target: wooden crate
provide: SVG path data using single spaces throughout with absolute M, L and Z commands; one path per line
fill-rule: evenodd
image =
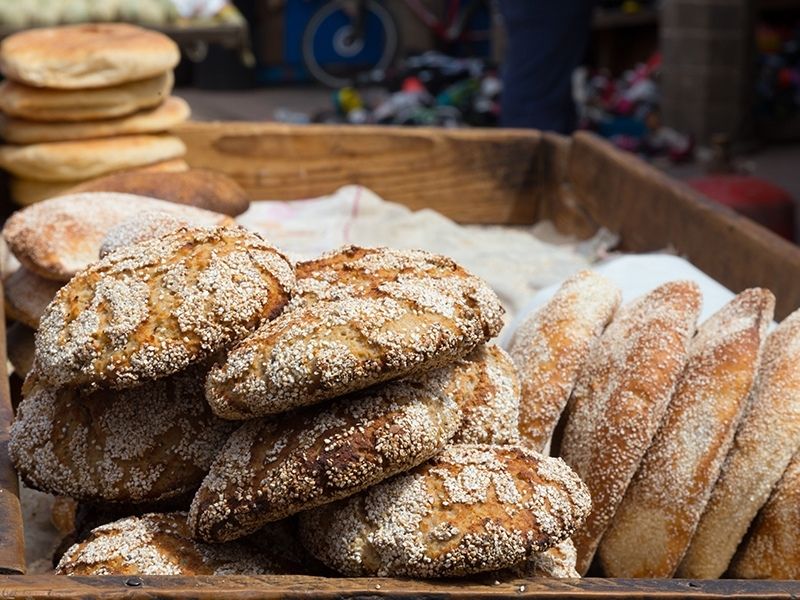
M 735 292 L 750 286 L 766 286 L 776 294 L 778 319 L 800 306 L 800 250 L 756 224 L 715 205 L 633 157 L 619 152 L 593 135 L 580 133 L 570 138 L 531 131 L 401 129 L 372 127 L 306 126 L 242 123 L 190 123 L 177 130 L 189 147 L 188 162 L 193 166 L 220 170 L 237 179 L 255 198 L 304 199 L 329 193 L 350 182 L 367 186 L 383 197 L 415 209 L 430 207 L 462 223 L 527 224 L 550 218 L 561 231 L 586 238 L 602 226 L 620 235 L 620 249 L 633 253 L 671 248 Z M 0 345 L 0 597 L 51 598 L 233 598 L 237 599 L 314 597 L 321 598 L 491 598 L 533 596 L 565 598 L 652 598 L 698 597 L 794 598 L 800 596 L 800 583 L 726 580 L 711 581 L 583 579 L 579 581 L 521 580 L 496 584 L 492 581 L 423 581 L 377 578 L 322 578 L 302 576 L 224 577 L 67 577 L 21 575 L 24 569 L 21 521 L 16 479 L 7 454 L 8 430 L 12 415 L 5 365 L 4 345 Z M 0 321 L 0 340 L 5 336 Z

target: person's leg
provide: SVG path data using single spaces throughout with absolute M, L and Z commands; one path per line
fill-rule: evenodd
M 589 34 L 593 4 L 592 0 L 500 0 L 500 6 L 508 37 L 503 73 L 503 87 L 501 107 L 501 124 L 506 127 L 524 127 L 568 133 L 574 129 L 576 118 L 571 89 L 572 72 L 583 58 Z

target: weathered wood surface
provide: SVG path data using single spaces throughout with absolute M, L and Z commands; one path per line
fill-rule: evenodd
M 590 219 L 620 235 L 623 251 L 644 252 L 672 248 L 710 276 L 736 292 L 749 287 L 762 286 L 774 291 L 776 298 L 776 318 L 782 318 L 800 306 L 800 249 L 750 220 L 705 199 L 694 191 L 630 155 L 613 149 L 608 143 L 591 134 L 576 133 L 572 143 L 569 170 L 570 186 Z
M 238 180 L 254 199 L 302 199 L 326 195 L 347 184 L 362 184 L 386 199 L 405 204 L 413 209 L 432 208 L 461 223 L 498 223 L 521 224 L 535 222 L 535 194 L 544 174 L 539 169 L 541 134 L 533 131 L 493 130 L 443 130 L 439 129 L 333 126 L 295 126 L 272 123 L 190 123 L 174 130 L 188 146 L 187 160 L 191 166 L 220 170 Z
M 0 318 L 0 514 L 0 573 L 23 573 L 25 569 L 24 544 L 21 509 L 19 499 L 18 479 L 11 463 L 8 451 L 9 428 L 13 418 L 13 414 L 7 369 L 5 337 L 5 321 Z M 2 292 L 2 285 L 0 281 L 0 297 Z

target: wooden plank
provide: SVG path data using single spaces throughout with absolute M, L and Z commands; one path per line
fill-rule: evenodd
M 477 583 L 454 580 L 425 581 L 378 578 L 326 578 L 299 576 L 274 576 L 160 577 L 67 577 L 34 575 L 30 576 L 0 576 L 0 598 L 60 598 L 72 600 L 105 600 L 151 598 L 183 600 L 192 599 L 200 600 L 222 598 L 234 600 L 307 598 L 311 596 L 319 600 L 347 598 L 424 598 L 497 600 L 501 598 L 614 598 L 701 599 L 742 597 L 766 600 L 796 598 L 800 593 L 800 582 L 725 580 L 694 581 L 678 580 L 627 580 L 594 579 L 572 580 L 540 579 Z
M 538 169 L 541 134 L 535 131 L 493 130 L 452 130 L 417 128 L 360 127 L 325 125 L 296 126 L 273 123 L 190 123 L 174 130 L 188 146 L 187 160 L 192 166 L 219 170 L 235 178 L 256 199 L 302 199 L 329 194 L 345 184 L 362 184 L 386 199 L 404 204 L 413 209 L 432 208 L 462 223 L 493 223 L 528 224 L 534 221 L 536 213 L 536 189 L 548 175 Z
M 18 478 L 13 468 L 8 452 L 9 429 L 13 418 L 13 414 L 7 369 L 5 334 L 5 320 L 0 317 L 0 369 L 0 573 L 25 573 L 24 539 L 21 509 L 19 498 Z M 0 297 L 2 297 L 2 285 L 0 281 Z
M 800 248 L 779 237 L 752 221 L 706 199 L 686 186 L 672 179 L 631 155 L 617 151 L 606 142 L 591 134 L 579 133 L 574 136 L 569 167 L 569 181 L 579 201 L 591 219 L 621 236 L 621 250 L 632 252 L 646 252 L 672 248 L 710 276 L 736 292 L 749 287 L 760 286 L 770 289 L 776 296 L 776 318 L 782 318 L 800 306 Z

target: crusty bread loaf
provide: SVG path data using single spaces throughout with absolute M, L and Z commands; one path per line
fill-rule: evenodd
M 568 538 L 545 551 L 532 553 L 530 557 L 510 569 L 510 573 L 519 578 L 541 577 L 558 578 L 580 578 L 580 574 L 576 571 L 577 552 L 571 538 Z
M 117 170 L 133 168 L 184 156 L 187 148 L 179 138 L 166 134 L 140 134 L 83 140 L 52 142 L 18 146 L 0 146 L 0 166 L 17 177 L 37 180 L 59 182 L 69 181 L 76 182 L 106 174 Z
M 39 276 L 59 281 L 68 281 L 78 272 L 98 260 L 100 247 L 105 236 L 115 225 L 148 212 L 168 213 L 197 225 L 210 226 L 232 224 L 232 220 L 225 215 L 155 199 L 127 194 L 92 192 L 53 198 L 16 212 L 6 222 L 2 234 L 10 248 L 25 267 Z
M 586 574 L 598 545 L 659 426 L 687 357 L 687 346 L 694 331 L 702 297 L 695 283 L 680 281 L 665 284 L 622 308 L 591 350 L 573 392 L 561 448 L 562 457 L 586 483 L 592 496 L 593 510 L 584 527 L 573 538 L 578 554 L 577 571 Z
M 38 328 L 40 319 L 46 308 L 62 285 L 62 283 L 41 277 L 23 267 L 21 267 L 3 281 L 3 287 L 6 317 L 22 323 L 33 329 Z
M 96 180 L 92 179 L 82 182 L 66 182 L 49 182 L 19 178 L 11 176 L 9 184 L 11 197 L 15 204 L 25 207 L 53 197 L 72 194 L 74 189 L 80 188 L 85 183 L 89 183 Z M 110 177 L 123 173 L 147 173 L 149 177 L 162 172 L 183 172 L 189 170 L 188 164 L 182 159 L 171 159 L 139 167 L 117 171 L 107 176 Z
M 139 171 L 131 171 L 115 173 L 83 183 L 70 190 L 71 193 L 100 191 L 129 193 L 161 199 L 180 204 L 186 204 L 228 215 L 235 216 L 246 211 L 250 203 L 247 193 L 232 179 L 220 173 L 199 169 L 193 169 L 183 172 L 171 172 L 155 173 Z
M 13 119 L 24 119 L 32 126 L 37 126 L 41 132 L 57 123 L 73 123 L 79 129 L 88 121 L 118 118 L 133 114 L 137 111 L 158 106 L 170 95 L 174 80 L 172 73 L 168 71 L 146 79 L 98 89 L 62 90 L 34 87 L 8 80 L 0 83 L 0 110 L 11 118 L 0 129 L 3 139 L 12 143 L 32 143 L 31 139 L 14 139 L 6 135 L 10 124 L 14 130 Z M 56 141 L 43 139 L 35 141 Z
M 326 300 L 311 298 L 303 287 L 309 278 L 300 281 L 302 304 L 260 329 L 230 353 L 226 361 L 213 369 L 207 381 L 207 398 L 216 413 L 224 418 L 243 419 L 283 412 L 300 406 L 312 404 L 385 381 L 411 375 L 442 366 L 469 353 L 478 345 L 497 334 L 501 328 L 503 310 L 496 295 L 485 283 L 448 259 L 418 251 L 433 267 L 422 271 L 397 269 L 398 253 L 383 251 L 370 255 L 371 273 L 377 284 L 366 282 L 356 263 L 352 269 L 343 261 L 345 274 L 355 270 L 354 283 L 336 281 L 334 285 L 343 290 L 340 299 Z M 361 290 L 344 290 L 359 285 Z
M 116 225 L 108 230 L 100 245 L 99 257 L 102 258 L 121 248 L 152 239 L 158 239 L 182 227 L 186 227 L 192 225 L 187 219 L 173 213 L 154 211 L 140 214 Z
M 42 382 L 54 386 L 74 385 L 125 388 L 175 373 L 236 343 L 265 321 L 275 317 L 288 301 L 294 282 L 293 268 L 282 254 L 256 234 L 237 228 L 208 228 L 181 229 L 164 237 L 121 249 L 80 272 L 58 293 L 41 320 L 36 342 L 36 358 Z
M 33 366 L 35 346 L 35 331 L 20 323 L 14 323 L 7 327 L 6 334 L 6 339 L 7 357 L 13 368 L 15 374 L 24 379 L 31 370 Z
M 334 400 L 330 403 L 275 417 L 248 421 L 234 433 L 217 458 L 192 503 L 188 522 L 197 536 L 207 541 L 228 541 L 253 532 L 268 522 L 350 495 L 391 476 L 420 464 L 442 449 L 458 428 L 461 414 L 457 404 L 447 393 L 453 378 L 453 369 L 445 368 L 417 378 L 410 378 L 370 389 L 357 396 Z
M 514 444 L 519 442 L 519 430 L 518 425 L 520 386 L 515 366 L 508 354 L 497 346 L 490 344 L 480 346 L 467 356 L 453 363 L 454 378 L 447 392 L 459 405 L 463 414 L 461 424 L 451 443 Z
M 800 540 L 798 533 L 800 526 L 800 452 L 793 457 L 785 472 L 750 528 L 747 536 L 739 548 L 728 570 L 728 575 L 736 578 L 793 580 L 800 579 Z
M 400 475 L 350 498 L 314 509 L 301 515 L 301 538 L 310 552 L 329 566 L 348 576 L 380 576 L 437 577 L 458 576 L 510 567 L 529 557 L 534 552 L 545 550 L 567 538 L 584 520 L 592 505 L 585 484 L 559 459 L 547 457 L 519 446 L 453 445 L 411 472 Z
M 208 544 L 193 540 L 186 522 L 185 513 L 150 514 L 130 517 L 94 528 L 87 539 L 69 548 L 57 565 L 56 575 L 181 575 L 188 576 L 211 575 L 251 575 L 292 573 L 291 565 L 286 565 L 277 547 L 270 551 L 255 549 L 252 545 L 239 542 L 223 544 Z
M 11 144 L 26 144 L 109 137 L 134 134 L 154 133 L 166 131 L 187 120 L 190 114 L 190 107 L 182 98 L 169 97 L 158 105 L 124 116 L 93 121 L 82 121 L 74 122 L 66 121 L 42 122 L 19 118 L 8 117 L 0 118 L 0 137 Z M 0 84 L 0 95 L 2 95 L 2 84 Z
M 125 23 L 88 23 L 23 31 L 7 38 L 0 45 L 0 72 L 8 78 L 34 86 L 64 89 L 100 88 L 151 77 L 172 69 L 179 63 L 180 55 L 177 45 L 163 34 Z
M 35 370 L 26 381 L 24 397 L 11 430 L 9 450 L 18 472 L 27 485 L 36 489 L 85 501 L 100 502 L 151 502 L 191 492 L 197 488 L 235 425 L 214 417 L 204 399 L 202 383 L 206 368 L 194 367 L 181 373 L 128 390 L 87 393 L 71 388 L 53 389 L 39 384 Z
M 744 291 L 701 325 L 690 346 L 688 361 L 679 381 L 663 422 L 626 493 L 597 551 L 605 575 L 611 577 L 672 577 L 688 547 L 729 449 L 752 387 L 758 366 L 760 349 L 773 315 L 774 297 L 769 291 L 757 288 Z
M 611 281 L 591 271 L 581 271 L 565 281 L 550 301 L 528 318 L 516 331 L 510 353 L 519 371 L 522 388 L 520 404 L 520 434 L 527 445 L 538 450 L 543 449 L 550 438 L 566 405 L 591 345 L 600 335 L 613 316 L 621 301 L 620 291 Z
M 690 546 L 677 571 L 677 576 L 695 578 L 716 578 L 724 573 L 748 528 L 788 465 L 793 455 L 800 447 L 800 318 L 800 311 L 796 311 L 780 324 L 768 337 L 763 349 L 761 363 L 749 405 L 735 435 L 733 445 L 725 461 Z

